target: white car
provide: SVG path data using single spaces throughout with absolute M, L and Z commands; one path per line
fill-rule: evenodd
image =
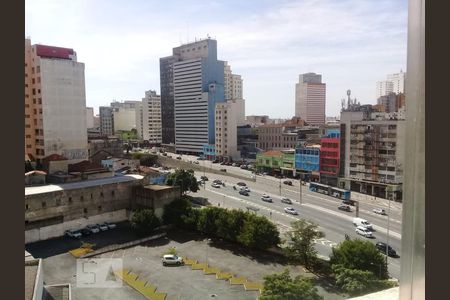
M 109 229 L 109 228 L 106 224 L 102 223 L 103 224 L 97 224 L 98 228 L 102 231 L 105 231 Z
M 177 255 L 167 254 L 169 255 L 164 255 L 162 259 L 162 263 L 164 266 L 169 265 L 184 265 L 184 261 L 182 257 L 178 257 Z
M 213 182 L 211 186 L 215 188 L 219 188 L 222 186 L 220 184 Z
M 355 230 L 357 234 L 359 234 L 367 238 L 372 238 L 373 236 L 371 231 L 366 228 L 361 226 L 357 226 L 356 230 Z
M 261 200 L 268 202 L 273 202 L 272 198 L 266 194 L 263 194 L 261 198 Z
M 100 230 L 98 226 L 96 225 L 87 225 L 86 228 L 87 229 L 91 231 L 92 233 L 96 233 L 100 232 Z
M 292 202 L 289 198 L 285 197 L 282 197 L 281 200 L 282 203 L 291 204 L 292 204 Z
M 82 236 L 82 234 L 80 230 L 66 230 L 64 233 L 66 236 L 74 238 L 81 238 Z
M 373 212 L 377 214 L 384 215 L 386 215 L 386 213 L 384 209 L 379 208 L 375 208 L 374 210 L 373 208 Z
M 117 227 L 117 225 L 115 223 L 105 222 L 102 224 L 106 226 L 110 229 L 113 229 Z
M 290 207 L 286 207 L 285 209 L 284 207 L 284 211 L 289 214 L 296 215 L 298 215 L 298 213 L 294 208 Z
M 366 228 L 370 230 L 373 230 L 372 224 L 370 224 L 367 220 L 360 218 L 353 218 L 353 224 L 356 226 L 360 226 Z

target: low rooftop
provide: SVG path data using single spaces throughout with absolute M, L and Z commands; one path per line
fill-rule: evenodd
M 25 196 L 39 194 L 54 192 L 59 191 L 76 189 L 108 184 L 140 180 L 144 178 L 142 175 L 132 174 L 128 174 L 126 175 L 117 175 L 113 177 L 104 178 L 91 180 L 82 181 L 70 183 L 58 184 L 53 184 L 41 186 L 25 187 Z
M 155 191 L 157 191 L 169 189 L 173 188 L 173 186 L 161 185 L 148 185 L 144 186 L 145 189 L 149 189 Z

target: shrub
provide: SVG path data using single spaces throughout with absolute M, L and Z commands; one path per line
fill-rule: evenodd
M 143 236 L 151 234 L 160 224 L 161 223 L 159 218 L 155 215 L 153 210 L 151 209 L 144 209 L 136 211 L 132 218 L 131 223 L 132 228 L 134 229 L 137 234 Z

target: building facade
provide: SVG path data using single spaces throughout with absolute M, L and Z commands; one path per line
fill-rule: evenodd
M 114 123 L 114 119 L 113 108 L 111 107 L 105 106 L 101 106 L 99 107 L 100 127 L 100 134 L 105 137 L 114 135 L 115 130 Z
M 376 84 L 376 97 L 377 99 L 388 94 L 393 92 L 393 83 L 390 81 L 378 81 Z
M 313 73 L 307 73 L 299 75 L 299 83 L 296 84 L 295 115 L 296 117 L 300 117 L 305 120 L 308 124 L 315 125 L 325 124 L 326 87 L 326 83 L 322 83 L 322 75 Z
M 148 140 L 151 145 L 158 145 L 162 143 L 162 133 L 161 110 L 161 97 L 155 93 L 156 91 L 150 90 L 145 92 L 145 96 L 142 100 L 142 102 L 136 110 L 136 116 L 137 130 L 139 137 L 145 140 Z
M 122 102 L 117 102 L 117 101 L 110 103 L 113 110 L 114 126 L 114 133 L 121 131 L 131 131 L 132 129 L 136 129 L 137 125 L 136 124 L 136 110 L 141 103 L 140 101 L 129 100 Z
M 215 148 L 217 156 L 223 159 L 229 159 L 230 157 L 234 160 L 240 159 L 240 154 L 237 149 L 237 118 L 236 112 L 238 108 L 236 101 L 230 100 L 224 103 L 216 103 L 215 120 Z
M 312 145 L 310 146 L 304 146 L 300 147 L 295 150 L 295 167 L 300 174 L 303 179 L 307 179 L 317 181 L 320 179 L 320 145 Z
M 162 143 L 168 145 L 172 144 L 173 146 L 175 143 L 175 123 L 174 96 L 173 73 L 173 64 L 178 58 L 174 56 L 167 56 L 169 57 L 160 58 L 160 80 L 161 102 L 161 112 L 162 134 Z
M 95 127 L 94 124 L 94 109 L 91 107 L 86 107 L 86 121 L 87 129 L 90 129 Z
M 392 114 L 367 111 L 343 111 L 341 114 L 341 136 L 345 135 L 345 156 L 344 173 L 345 179 L 341 184 L 345 184 L 345 188 L 379 197 L 398 200 L 402 200 L 403 169 L 405 144 L 403 136 L 404 132 L 404 119 L 399 119 L 397 114 Z
M 388 95 L 391 93 L 400 94 L 400 93 L 404 94 L 405 92 L 405 85 L 406 73 L 404 73 L 401 69 L 399 73 L 389 74 L 387 76 L 387 80 L 383 81 L 378 81 L 376 87 L 376 99 L 380 98 L 380 97 Z
M 320 159 L 320 178 L 321 182 L 328 185 L 337 186 L 338 182 L 340 163 L 340 133 L 338 128 L 334 130 L 330 130 L 321 138 Z
M 76 53 L 73 49 L 42 45 L 31 45 L 30 39 L 25 39 L 25 153 L 39 160 L 51 154 L 60 154 L 71 160 L 81 160 L 87 158 L 87 132 L 84 64 L 77 61 Z

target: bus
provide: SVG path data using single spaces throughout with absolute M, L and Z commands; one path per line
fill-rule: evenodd
M 350 190 L 341 189 L 336 187 L 333 187 L 319 183 L 313 182 L 312 181 L 309 185 L 309 189 L 310 191 L 319 193 L 331 196 L 348 202 L 352 202 L 354 205 L 354 201 L 351 198 L 351 194 Z

